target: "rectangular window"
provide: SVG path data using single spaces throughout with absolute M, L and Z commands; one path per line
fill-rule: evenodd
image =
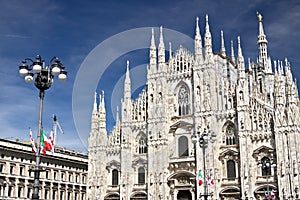
M 55 176 L 57 176 L 57 172 L 55 170 L 53 174 L 53 178 L 55 181 L 57 177 Z
M 20 166 L 19 171 L 19 175 L 22 176 L 23 176 L 24 168 L 24 166 Z
M 22 187 L 18 187 L 18 197 L 20 198 L 22 194 L 22 190 L 23 188 Z
M 56 199 L 56 192 L 55 189 L 52 193 L 52 199 Z
M 45 190 L 44 197 L 44 199 L 48 199 L 48 190 Z
M 0 173 L 3 173 L 5 168 L 5 164 L 3 163 L 1 163 L 0 166 Z
M 10 174 L 14 174 L 14 166 L 10 166 Z
M 8 189 L 8 195 L 10 198 L 12 194 L 13 186 L 9 186 Z
M 28 188 L 27 191 L 27 198 L 30 198 L 31 196 L 31 188 Z
M 64 173 L 61 173 L 61 180 L 64 181 Z
M 65 200 L 63 198 L 64 192 L 62 190 L 60 193 L 60 200 Z

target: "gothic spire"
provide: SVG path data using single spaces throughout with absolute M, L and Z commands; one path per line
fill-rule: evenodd
M 231 39 L 231 59 L 234 64 L 235 62 L 235 56 L 234 51 L 233 42 Z
M 103 128 L 101 129 L 105 130 L 103 133 L 106 131 L 106 113 L 105 106 L 104 96 L 104 92 L 102 89 L 102 93 L 99 96 L 100 100 L 99 109 L 99 128 Z
M 237 40 L 238 38 L 238 60 L 239 62 L 243 62 L 244 64 L 244 58 L 242 54 L 242 50 L 240 42 L 240 36 L 238 36 Z
M 151 68 L 155 68 L 152 66 L 156 66 L 157 60 L 157 54 L 156 56 L 157 52 L 155 42 L 154 34 L 154 30 L 152 27 L 152 34 L 151 38 L 150 51 L 149 55 L 150 59 L 150 64 Z
M 106 112 L 105 109 L 104 92 L 102 89 L 102 92 L 100 96 L 100 99 L 99 112 L 104 113 Z
M 158 62 L 160 63 L 164 63 L 165 61 L 165 47 L 163 37 L 162 29 L 163 29 L 161 25 L 160 28 L 160 36 L 159 40 L 158 53 Z
M 117 105 L 116 112 L 116 122 L 119 122 L 119 109 Z
M 173 59 L 172 58 L 172 46 L 170 41 L 169 43 L 169 60 Z
M 127 60 L 126 72 L 124 84 L 124 100 L 132 98 L 131 97 L 131 82 L 129 72 L 129 61 Z
M 94 97 L 94 103 L 93 108 L 93 112 L 96 113 L 98 109 L 97 108 L 97 92 L 95 92 Z
M 259 32 L 257 44 L 258 44 L 259 54 L 259 62 L 263 63 L 263 66 L 267 65 L 267 57 L 268 59 L 267 50 L 267 42 L 268 44 L 264 30 L 262 20 L 262 16 L 261 14 L 257 12 L 257 14 L 259 25 Z
M 221 31 L 221 55 L 225 57 L 226 57 L 226 51 L 224 43 L 224 37 L 222 29 Z
M 211 58 L 212 58 L 212 40 L 209 26 L 208 19 L 208 15 L 206 15 L 206 25 L 205 30 L 206 28 L 205 35 L 205 59 L 207 60 Z
M 194 42 L 195 54 L 195 59 L 197 63 L 198 61 L 198 63 L 202 61 L 203 61 L 202 48 L 202 41 L 200 32 L 199 23 L 199 19 L 197 16 L 196 21 L 196 30 Z

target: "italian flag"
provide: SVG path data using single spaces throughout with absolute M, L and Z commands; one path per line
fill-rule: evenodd
M 46 134 L 44 130 L 42 130 L 41 141 L 41 149 L 43 154 L 46 155 L 46 151 L 51 151 L 53 154 L 54 148 L 53 140 L 51 140 L 51 134 L 49 138 L 46 136 Z M 53 136 L 52 137 L 53 139 Z
M 199 171 L 197 178 L 198 182 L 198 184 L 200 187 L 203 183 L 203 176 L 201 172 Z
M 32 148 L 32 153 L 33 151 L 36 155 L 37 151 L 34 140 L 32 134 L 33 134 L 31 129 L 29 129 L 30 133 L 30 140 Z

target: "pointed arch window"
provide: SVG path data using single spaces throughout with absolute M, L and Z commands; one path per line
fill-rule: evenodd
M 145 184 L 145 169 L 143 167 L 139 167 L 141 168 L 138 168 L 138 184 Z
M 229 124 L 226 129 L 226 133 L 225 131 L 226 137 L 226 145 L 234 145 L 236 144 L 235 129 L 233 125 L 234 124 Z
M 186 136 L 181 136 L 180 138 L 179 136 L 178 143 L 178 153 L 179 157 L 184 157 L 188 156 L 189 149 L 188 146 L 188 140 Z
M 118 174 L 118 170 L 117 169 L 113 169 L 112 172 L 112 185 L 116 186 L 117 184 L 118 186 L 118 177 L 119 179 Z
M 142 133 L 138 135 L 137 138 L 138 147 L 137 148 L 137 153 L 139 154 L 143 154 L 147 153 L 147 139 L 145 134 Z
M 227 163 L 227 178 L 236 178 L 236 173 L 235 162 L 232 160 L 228 160 Z
M 184 85 L 180 87 L 178 94 L 178 103 L 179 109 L 178 107 L 179 115 L 179 116 L 188 115 L 190 113 L 189 96 L 188 88 Z

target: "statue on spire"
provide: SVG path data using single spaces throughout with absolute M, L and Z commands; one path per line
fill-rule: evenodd
M 262 22 L 262 18 L 263 18 L 261 14 L 257 11 L 257 15 L 259 23 L 260 22 Z

